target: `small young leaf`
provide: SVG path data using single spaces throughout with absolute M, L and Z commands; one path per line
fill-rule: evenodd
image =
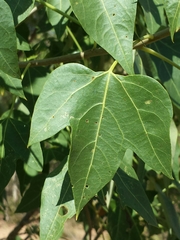
M 70 0 L 73 10 L 78 19 L 85 30 L 95 41 L 115 58 L 120 63 L 127 73 L 133 73 L 133 56 L 132 52 L 133 40 L 133 34 L 134 28 L 137 2 L 132 0 L 108 0 L 104 1 L 90 0 L 77 0 L 79 1 Z

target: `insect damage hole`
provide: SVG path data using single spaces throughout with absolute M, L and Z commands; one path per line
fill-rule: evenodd
M 64 216 L 68 213 L 68 209 L 63 205 L 62 205 L 59 210 L 59 212 L 60 216 Z

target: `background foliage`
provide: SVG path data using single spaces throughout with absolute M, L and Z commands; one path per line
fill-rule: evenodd
M 40 239 L 59 239 L 63 232 L 64 223 L 75 215 L 78 220 L 83 222 L 86 233 L 83 239 L 91 239 L 91 230 L 96 229 L 96 240 L 106 229 L 111 239 L 154 239 L 158 235 L 167 239 L 180 239 L 179 204 L 179 152 L 180 88 L 179 81 L 180 59 L 179 43 L 180 35 L 180 1 L 158 0 L 137 1 L 129 0 L 110 0 L 100 1 L 76 0 L 18 1 L 0 0 L 0 57 L 0 89 L 1 93 L 0 112 L 0 191 L 2 195 L 2 208 L 7 185 L 14 173 L 17 174 L 21 199 L 15 212 L 30 212 L 40 207 Z

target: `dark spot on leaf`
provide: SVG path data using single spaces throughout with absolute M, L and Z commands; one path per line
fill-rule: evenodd
M 63 205 L 62 205 L 59 210 L 59 214 L 62 216 L 64 216 L 68 213 L 68 209 Z
M 99 123 L 97 122 L 96 120 L 95 124 Z
M 86 189 L 90 188 L 89 187 L 88 183 L 87 185 L 86 183 Z
M 89 123 L 89 119 L 86 119 L 85 122 L 88 123 Z
M 93 76 L 92 79 L 93 80 L 96 78 Z
M 113 16 L 115 16 L 115 13 L 113 13 Z

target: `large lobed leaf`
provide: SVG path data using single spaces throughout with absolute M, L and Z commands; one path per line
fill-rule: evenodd
M 53 135 L 66 126 L 70 125 L 72 129 L 71 151 L 69 158 L 69 171 L 73 189 L 76 207 L 78 213 L 89 200 L 93 196 L 113 177 L 122 159 L 126 149 L 131 149 L 148 165 L 155 170 L 162 172 L 169 177 L 171 177 L 171 149 L 169 135 L 169 130 L 172 113 L 171 104 L 167 93 L 161 85 L 156 81 L 149 77 L 140 75 L 120 76 L 113 74 L 112 72 L 96 73 L 89 69 L 78 64 L 69 64 L 58 68 L 50 74 L 48 79 L 37 101 L 32 119 L 31 131 L 29 144 L 41 141 Z
M 17 56 L 16 35 L 14 27 L 13 19 L 11 11 L 9 7 L 5 1 L 4 0 L 0 0 L 0 37 L 1 41 L 0 56 L 0 70 L 9 75 L 12 77 L 19 77 L 18 58 Z
M 132 0 L 95 0 L 77 0 L 79 1 L 70 0 L 73 10 L 78 19 L 85 30 L 95 41 L 115 58 L 120 63 L 127 73 L 133 73 L 133 57 L 132 53 L 133 39 L 134 25 L 136 12 L 136 8 L 137 2 Z

